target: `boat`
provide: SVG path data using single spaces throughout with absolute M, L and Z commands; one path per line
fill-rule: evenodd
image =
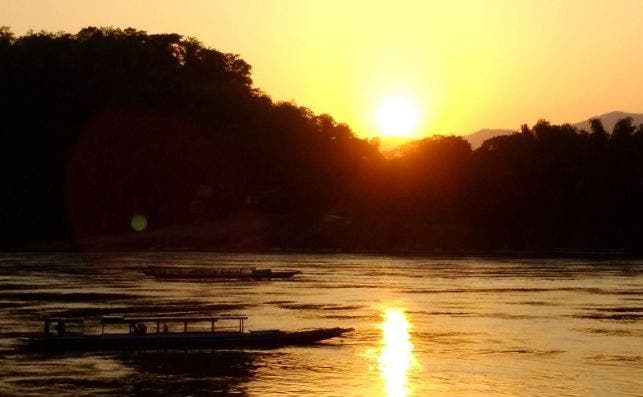
M 245 321 L 249 318 L 244 315 L 188 316 L 141 316 L 129 317 L 118 315 L 107 315 L 100 318 L 100 333 L 92 334 L 85 333 L 86 319 L 75 317 L 44 317 L 44 333 L 29 337 L 26 343 L 26 347 L 37 350 L 75 351 L 116 350 L 208 349 L 219 348 L 272 348 L 293 345 L 308 345 L 328 339 L 340 337 L 354 329 L 337 327 L 292 331 L 271 330 L 245 331 Z M 120 332 L 110 331 L 110 327 L 120 326 Z M 168 325 L 173 327 L 170 332 Z M 129 329 L 123 332 L 125 326 Z
M 143 269 L 144 274 L 163 279 L 244 279 L 248 280 L 269 279 L 281 279 L 290 278 L 302 272 L 296 270 L 274 271 L 270 269 L 242 268 L 232 268 L 228 267 L 224 268 L 186 267 L 160 266 L 149 266 Z

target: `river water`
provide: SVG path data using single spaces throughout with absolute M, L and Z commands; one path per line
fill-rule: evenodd
M 400 397 L 423 396 L 642 396 L 643 388 L 643 261 L 440 259 L 337 255 L 243 255 L 200 253 L 119 254 L 0 254 L 0 395 L 134 395 L 341 396 Z M 296 329 L 339 326 L 356 328 L 343 338 L 314 346 L 259 350 L 112 352 L 57 355 L 22 353 L 16 349 L 21 332 L 41 330 L 40 316 L 47 314 L 93 317 L 114 314 L 248 314 L 248 329 Z M 277 281 L 162 281 L 141 273 L 147 265 L 243 267 L 302 270 L 294 279 Z M 87 331 L 99 331 L 90 320 Z

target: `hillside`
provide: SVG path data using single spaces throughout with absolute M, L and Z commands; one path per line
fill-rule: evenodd
M 512 134 L 515 130 L 505 129 L 482 129 L 478 131 L 464 136 L 463 136 L 472 146 L 473 149 L 480 147 L 485 140 L 492 138 L 496 136 L 504 135 L 508 135 Z
M 643 124 L 643 113 L 631 113 L 619 111 L 614 111 L 600 115 L 591 117 L 585 120 L 571 124 L 578 129 L 590 131 L 589 120 L 597 118 L 601 120 L 606 131 L 611 132 L 618 120 L 630 117 L 633 119 L 633 125 L 636 126 Z M 514 130 L 506 129 L 482 129 L 473 133 L 463 136 L 463 138 L 470 142 L 473 149 L 480 147 L 485 140 L 502 135 L 509 135 L 514 132 Z
M 601 120 L 606 131 L 611 132 L 614 126 L 618 120 L 630 117 L 633 119 L 633 125 L 637 126 L 643 123 L 643 113 L 630 113 L 619 111 L 614 111 L 600 115 L 591 117 L 586 120 L 571 124 L 580 129 L 588 131 L 590 130 L 589 124 L 589 120 L 597 118 Z

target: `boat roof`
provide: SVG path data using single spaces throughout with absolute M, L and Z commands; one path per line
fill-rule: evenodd
M 257 270 L 256 267 L 210 267 L 180 266 L 158 265 L 153 265 L 151 266 L 147 266 L 147 269 L 155 270 L 182 271 L 196 271 L 219 272 L 248 272 Z M 260 269 L 263 270 L 271 270 L 269 269 Z
M 123 322 L 121 323 L 144 322 L 190 322 L 207 321 L 230 320 L 245 320 L 249 318 L 245 315 L 212 315 L 190 316 L 126 316 L 128 317 L 122 316 L 110 315 L 102 316 L 101 321 L 103 323 L 116 323 Z
M 44 316 L 43 319 L 44 321 L 53 322 L 59 321 L 64 322 L 83 322 L 85 319 L 81 317 L 70 317 L 50 316 Z

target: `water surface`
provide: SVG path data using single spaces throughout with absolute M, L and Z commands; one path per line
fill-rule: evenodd
M 275 395 L 370 396 L 374 397 L 447 396 L 643 396 L 643 261 L 439 259 L 336 255 L 229 255 L 203 253 L 105 254 L 101 255 L 57 254 L 0 254 L 0 391 L 10 395 L 127 395 L 150 394 L 264 396 Z M 20 332 L 41 330 L 40 316 L 48 313 L 94 317 L 112 313 L 132 314 L 248 314 L 248 329 L 295 329 L 339 326 L 357 329 L 344 338 L 315 346 L 260 350 L 114 352 L 48 356 L 15 352 Z M 292 280 L 212 282 L 204 281 L 162 281 L 142 273 L 141 268 L 150 265 L 245 267 L 303 270 Z

